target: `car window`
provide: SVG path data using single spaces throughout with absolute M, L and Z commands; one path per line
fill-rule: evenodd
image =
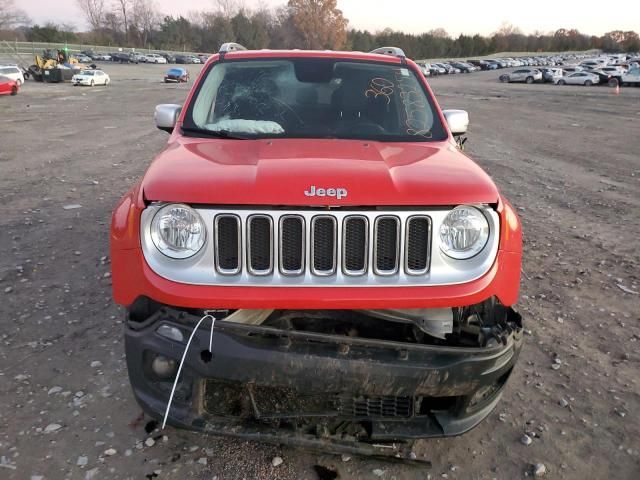
M 446 139 L 446 133 L 435 111 L 433 99 L 426 91 L 412 70 L 403 66 L 371 62 L 342 61 L 333 59 L 300 58 L 294 59 L 228 61 L 212 64 L 196 93 L 185 118 L 185 126 L 215 131 L 225 130 L 251 137 L 271 136 L 313 138 L 351 138 L 394 141 L 425 141 Z

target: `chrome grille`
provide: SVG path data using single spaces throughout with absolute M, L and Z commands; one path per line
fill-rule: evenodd
M 279 216 L 276 211 L 240 215 L 220 213 L 215 216 L 214 227 L 215 268 L 217 272 L 227 275 L 240 275 L 245 270 L 250 276 L 267 276 L 274 273 L 274 265 L 277 273 L 288 276 L 311 275 L 318 277 L 329 277 L 339 272 L 355 278 L 367 275 L 390 276 L 399 273 L 402 265 L 406 275 L 426 274 L 429 270 L 431 235 L 431 218 L 425 215 L 408 216 L 403 219 L 396 215 L 354 214 L 343 215 L 325 214 L 305 215 L 309 220 L 308 225 L 304 215 L 287 213 Z

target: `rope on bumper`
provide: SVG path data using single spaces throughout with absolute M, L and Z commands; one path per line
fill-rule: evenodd
M 173 385 L 163 420 L 162 429 L 166 428 L 165 427 L 168 416 L 181 371 L 189 349 L 190 345 L 195 334 L 203 321 L 211 317 L 211 326 L 209 348 L 209 352 L 212 353 L 212 348 L 213 332 L 216 319 L 213 315 L 207 314 L 200 319 L 194 328 L 189 338 L 180 363 Z

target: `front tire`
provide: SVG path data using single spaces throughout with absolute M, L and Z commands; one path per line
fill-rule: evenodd
M 594 83 L 590 80 L 586 80 L 584 83 L 584 86 L 592 86 L 593 84 Z
M 566 85 L 566 81 L 564 80 L 560 80 L 556 83 L 559 85 Z
M 530 76 L 526 78 L 525 82 L 528 84 L 532 84 L 534 81 L 533 77 Z
M 17 86 L 13 86 L 11 90 L 11 96 L 14 96 L 18 94 L 19 87 Z

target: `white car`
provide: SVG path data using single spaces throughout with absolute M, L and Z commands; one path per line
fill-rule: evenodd
M 563 77 L 557 79 L 555 83 L 559 85 L 579 85 L 590 86 L 594 84 L 598 84 L 600 80 L 599 76 L 595 74 L 583 71 L 571 73 Z
M 623 85 L 627 85 L 640 86 L 640 68 L 631 68 L 630 70 L 622 75 L 621 78 Z
M 167 64 L 167 60 L 165 58 L 158 54 L 147 54 L 146 56 L 145 54 L 146 63 L 163 64 Z
M 74 86 L 83 85 L 93 86 L 96 85 L 107 85 L 110 83 L 110 79 L 109 75 L 104 72 L 100 70 L 83 70 L 78 74 L 74 75 L 72 78 L 72 83 Z
M 18 67 L 14 65 L 8 65 L 6 66 L 0 66 L 0 76 L 7 77 L 17 82 L 20 87 L 25 81 L 22 70 Z
M 580 72 L 584 70 L 584 68 L 580 66 L 572 65 L 574 66 L 564 66 L 563 69 L 565 73 L 569 73 Z
M 523 69 L 518 69 L 508 74 L 504 74 L 499 77 L 501 82 L 524 82 L 529 84 L 542 81 L 543 76 L 541 71 L 537 69 L 527 68 Z

